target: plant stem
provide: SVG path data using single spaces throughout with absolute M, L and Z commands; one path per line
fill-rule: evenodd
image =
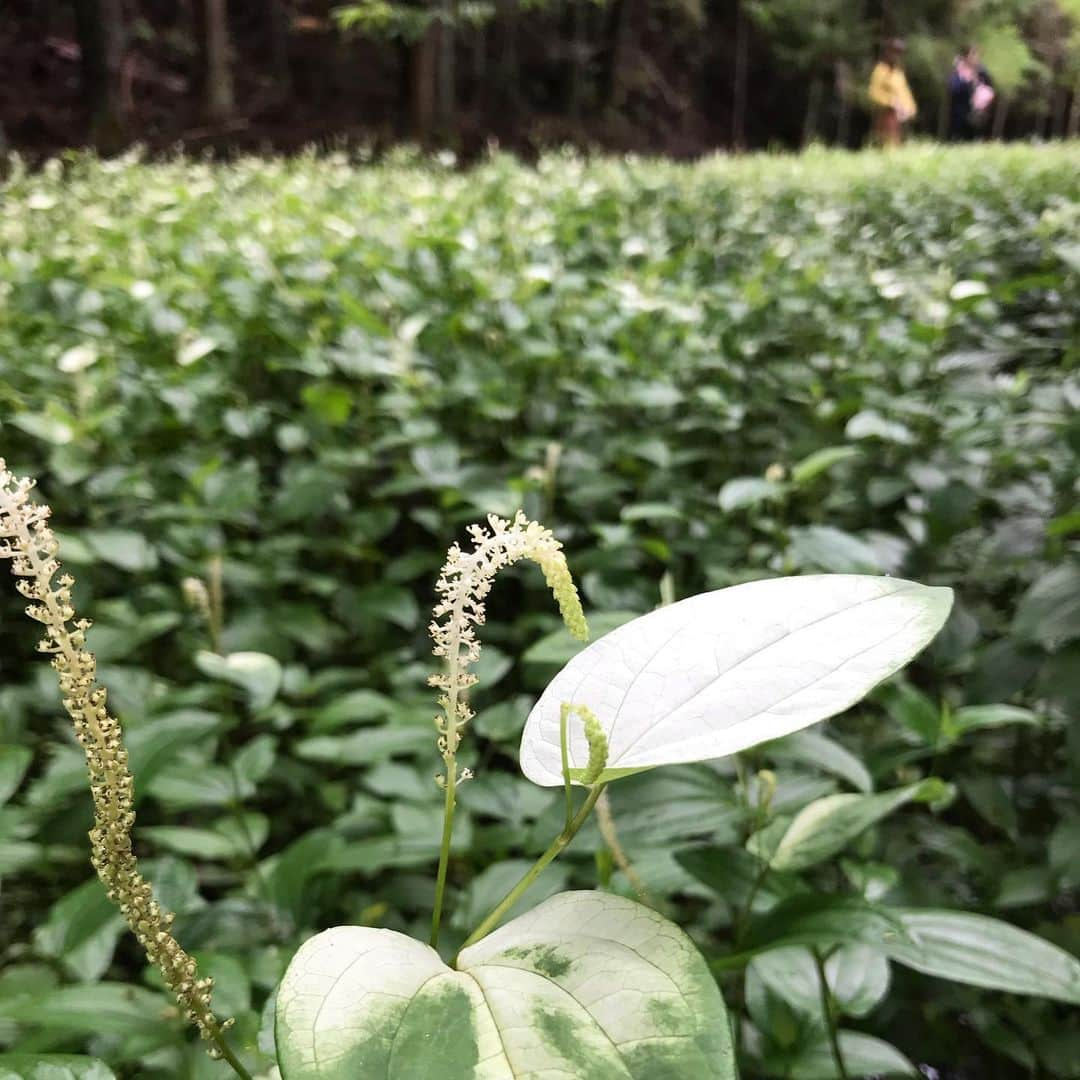
M 569 705 L 564 703 L 560 711 L 560 732 L 561 760 L 564 783 L 566 807 L 564 830 L 569 828 L 572 822 L 574 814 L 574 807 L 572 787 L 569 769 L 568 740 L 568 732 Z
M 642 904 L 657 910 L 657 905 L 649 893 L 642 879 L 633 866 L 621 845 L 611 810 L 608 796 L 606 792 L 596 803 L 597 824 L 614 862 L 624 874 Z
M 429 942 L 432 948 L 436 948 L 438 943 L 445 890 L 456 801 L 456 786 L 457 772 L 456 761 L 452 757 L 447 763 L 445 782 L 444 818 L 431 930 Z
M 837 1031 L 835 1002 L 828 984 L 824 963 L 820 951 L 815 947 L 812 951 L 818 976 L 823 1016 L 838 1077 L 842 1080 L 848 1080 L 848 1074 L 844 1064 Z
M 251 1075 L 240 1062 L 233 1053 L 225 1039 L 224 1035 L 219 1028 L 214 1033 L 212 1037 L 214 1044 L 222 1057 L 242 1080 L 253 1080 Z
M 582 808 L 524 876 L 482 921 L 462 945 L 462 950 L 480 940 L 492 931 L 506 913 L 532 885 L 548 865 L 566 848 L 585 822 L 607 784 L 597 784 L 591 788 Z
M 749 926 L 752 915 L 752 908 L 754 901 L 770 870 L 769 860 L 761 860 L 758 871 L 752 883 L 743 907 L 737 912 L 733 921 L 733 944 L 736 954 L 742 944 Z

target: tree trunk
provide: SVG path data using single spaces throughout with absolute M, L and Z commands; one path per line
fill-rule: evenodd
M 937 137 L 939 141 L 945 141 L 948 137 L 949 131 L 950 109 L 950 99 L 948 93 L 943 93 L 939 98 L 937 114 Z
M 1066 135 L 1070 138 L 1075 138 L 1080 136 L 1080 80 L 1072 87 L 1072 95 L 1066 123 Z
M 1009 97 L 1003 93 L 996 98 L 996 105 L 991 134 L 994 139 L 1000 139 L 1004 132 L 1006 119 L 1009 106 Z
M 437 89 L 435 105 L 436 123 L 440 140 L 448 141 L 452 135 L 456 114 L 456 83 L 455 58 L 456 44 L 455 37 L 456 5 L 455 0 L 439 0 L 439 18 L 437 22 Z
M 200 65 L 197 82 L 201 97 L 204 118 L 211 124 L 220 124 L 230 119 L 234 105 L 233 85 L 229 56 L 227 17 L 227 0 L 195 0 L 194 6 L 196 37 L 199 45 Z
M 737 5 L 734 49 L 732 127 L 731 136 L 733 148 L 738 151 L 745 149 L 745 123 L 747 108 L 748 76 L 748 27 L 745 9 L 745 0 L 739 0 Z
M 409 65 L 410 83 L 410 115 L 412 135 L 422 145 L 429 145 L 433 134 L 435 110 L 435 72 L 438 49 L 438 28 L 433 21 L 421 37 L 412 46 Z
M 816 135 L 818 130 L 818 119 L 824 92 L 824 82 L 819 72 L 813 76 L 808 92 L 807 103 L 802 132 L 802 146 L 806 148 Z
M 576 127 L 581 121 L 586 78 L 585 69 L 588 52 L 584 29 L 584 19 L 583 0 L 568 0 L 570 29 L 569 40 L 569 75 L 567 105 L 567 111 L 572 122 Z
M 495 6 L 496 18 L 495 38 L 496 54 L 494 81 L 495 101 L 500 123 L 508 131 L 513 131 L 520 105 L 520 79 L 518 59 L 518 24 L 519 0 L 496 0 Z
M 1050 136 L 1064 138 L 1066 133 L 1066 121 L 1068 102 L 1068 88 L 1063 84 L 1055 87 L 1054 92 L 1054 111 Z
M 621 109 L 625 104 L 629 93 L 631 64 L 637 46 L 641 16 L 648 0 L 618 0 L 613 8 L 611 37 L 612 41 L 608 86 L 608 105 L 615 109 Z
M 289 60 L 289 19 L 282 0 L 261 0 L 264 50 L 269 70 L 274 80 L 276 93 L 279 98 L 286 98 L 291 92 L 291 74 Z
M 1047 87 L 1041 102 L 1040 115 L 1038 122 L 1038 136 L 1043 139 L 1050 139 L 1053 135 L 1054 99 L 1054 85 L 1052 81 Z
M 83 90 L 90 109 L 90 133 L 93 140 L 107 150 L 116 149 L 122 143 L 126 124 L 123 89 L 123 62 L 126 45 L 122 0 L 75 0 L 76 30 L 80 46 Z
M 835 90 L 837 97 L 837 115 L 836 142 L 841 148 L 845 148 L 849 145 L 850 135 L 851 106 L 853 95 L 853 81 L 850 66 L 845 60 L 840 59 L 835 62 Z

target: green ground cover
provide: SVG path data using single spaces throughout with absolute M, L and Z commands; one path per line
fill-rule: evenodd
M 1080 708 L 1080 332 L 1080 147 L 1068 145 L 710 160 L 693 166 L 553 156 L 528 169 L 502 157 L 463 174 L 403 159 L 362 167 L 338 157 L 217 164 L 68 160 L 0 185 L 0 457 L 42 482 L 115 707 L 127 727 L 140 798 L 136 843 L 186 945 L 202 958 L 251 1064 L 267 1072 L 272 1039 L 268 999 L 298 943 L 337 922 L 387 926 L 426 939 L 440 826 L 426 614 L 445 549 L 472 521 L 522 508 L 562 538 L 595 632 L 697 591 L 782 573 L 889 573 L 956 589 L 956 608 L 943 634 L 906 675 L 831 723 L 731 760 L 642 774 L 612 787 L 611 813 L 632 879 L 591 824 L 530 895 L 534 902 L 568 886 L 641 894 L 691 933 L 713 965 L 736 1017 L 745 1074 L 809 1080 L 833 1075 L 804 944 L 847 945 L 829 958 L 854 1076 L 895 1061 L 871 1036 L 954 1077 L 1080 1076 L 1080 1022 L 1065 1004 L 941 981 L 973 967 L 943 922 L 924 976 L 852 944 L 872 905 L 966 910 L 1002 918 L 1080 954 L 1080 736 L 1069 722 Z M 84 770 L 15 593 L 6 588 L 0 613 L 0 1051 L 94 1054 L 123 1077 L 224 1076 L 190 1039 L 90 874 Z M 561 792 L 534 787 L 517 772 L 517 743 L 531 700 L 574 650 L 535 570 L 520 569 L 491 595 L 473 732 L 460 756 L 478 775 L 461 790 L 445 939 L 456 945 L 560 829 Z M 933 774 L 950 785 L 929 802 L 910 803 L 816 859 L 775 866 L 753 890 L 762 854 L 799 809 L 832 793 L 896 789 Z M 1024 957 L 1005 952 L 996 961 L 1017 973 Z

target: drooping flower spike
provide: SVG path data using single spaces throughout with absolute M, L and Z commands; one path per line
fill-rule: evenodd
M 37 650 L 50 655 L 76 736 L 86 755 L 95 822 L 90 832 L 91 860 L 111 901 L 117 905 L 151 962 L 159 968 L 166 984 L 177 999 L 186 1018 L 197 1026 L 214 1058 L 223 1056 L 222 1033 L 232 1025 L 232 1020 L 218 1021 L 211 1009 L 212 978 L 199 978 L 196 962 L 170 934 L 174 915 L 157 903 L 151 886 L 139 871 L 130 836 L 134 821 L 134 786 L 119 721 L 107 711 L 106 690 L 97 684 L 96 658 L 85 646 L 90 620 L 77 618 L 70 601 L 75 580 L 68 574 L 59 575 L 58 543 L 48 524 L 50 507 L 30 500 L 34 481 L 13 476 L 0 458 L 0 558 L 10 559 L 18 591 L 31 602 L 25 612 L 45 628 Z
M 588 639 L 588 626 L 560 543 L 547 528 L 527 519 L 520 510 L 512 521 L 489 515 L 487 528 L 479 524 L 468 527 L 474 550 L 466 552 L 456 543 L 449 548 L 446 561 L 435 587 L 439 596 L 429 629 L 434 642 L 433 654 L 445 660 L 444 670 L 429 677 L 429 684 L 440 690 L 439 704 L 444 712 L 434 720 L 438 731 L 438 747 L 449 772 L 465 726 L 474 716 L 464 697 L 478 679 L 469 669 L 480 658 L 481 646 L 475 630 L 485 622 L 485 600 L 499 571 L 521 560 L 529 559 L 539 564 L 571 635 L 583 641 Z

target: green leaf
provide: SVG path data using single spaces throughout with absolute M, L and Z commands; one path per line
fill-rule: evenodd
M 139 726 L 127 732 L 125 738 L 128 750 L 131 772 L 140 779 L 136 788 L 136 800 L 149 789 L 160 771 L 173 757 L 178 747 L 192 745 L 215 729 L 221 720 L 211 713 L 195 709 L 180 709 L 154 715 Z M 31 786 L 27 794 L 27 803 L 44 809 L 58 807 L 75 793 L 84 791 L 86 786 L 86 766 L 84 754 L 76 748 L 58 747 L 43 777 Z
M 1080 960 L 1040 937 L 993 918 L 957 911 L 904 909 L 893 913 L 905 929 L 907 936 L 884 943 L 884 950 L 891 958 L 922 973 L 971 985 L 1080 1004 Z
M 867 1015 L 887 995 L 890 982 L 889 962 L 884 955 L 867 945 L 846 945 L 834 950 L 825 962 L 826 980 L 837 1006 L 843 1014 L 860 1017 Z M 748 967 L 772 992 L 793 1008 L 814 1018 L 819 1025 L 823 1023 L 819 972 L 811 950 L 797 947 L 772 950 L 755 957 Z
M 296 755 L 305 760 L 345 766 L 352 765 L 370 765 L 399 754 L 410 753 L 419 753 L 432 748 L 432 737 L 429 730 L 413 727 L 384 727 L 368 728 L 346 735 L 334 736 L 315 736 L 300 741 L 294 748 Z
M 1044 722 L 1044 718 L 1029 709 L 1005 704 L 964 706 L 950 714 L 945 725 L 945 733 L 951 737 L 956 738 L 971 731 L 987 728 L 994 728 L 1012 724 L 1022 724 L 1037 726 Z
M 211 829 L 183 826 L 153 826 L 142 829 L 139 834 L 166 851 L 193 858 L 213 861 L 251 858 L 265 842 L 269 832 L 269 823 L 265 815 L 252 812 L 222 819 Z
M 785 899 L 754 921 L 740 953 L 722 957 L 714 962 L 714 967 L 719 970 L 742 966 L 755 955 L 779 948 L 797 945 L 823 947 L 841 945 L 864 944 L 883 949 L 895 942 L 907 940 L 908 934 L 898 915 L 888 909 L 853 896 L 835 896 L 815 893 L 798 895 Z
M 95 1058 L 80 1055 L 48 1054 L 0 1053 L 0 1080 L 115 1080 L 115 1074 L 105 1063 Z
M 47 412 L 43 413 L 22 412 L 11 417 L 9 422 L 31 436 L 56 446 L 63 446 L 72 442 L 75 437 L 73 418 Z
M 41 955 L 59 960 L 68 973 L 84 982 L 93 982 L 105 974 L 111 962 L 116 945 L 125 928 L 124 919 L 114 904 L 109 901 L 99 880 L 95 876 L 53 904 L 46 922 L 38 927 L 34 935 L 36 949 Z
M 770 866 L 782 870 L 802 870 L 832 857 L 863 831 L 903 805 L 913 800 L 930 801 L 941 797 L 946 787 L 938 780 L 927 780 L 887 792 L 871 795 L 839 794 L 816 800 L 801 810 L 792 821 L 772 856 Z
M 900 1077 L 917 1077 L 921 1075 L 903 1053 L 889 1043 L 875 1037 L 861 1033 L 841 1030 L 838 1034 L 838 1041 L 846 1072 L 849 1077 L 872 1077 L 876 1080 Z M 836 1080 L 836 1067 L 831 1048 L 826 1039 L 820 1039 L 813 1048 L 803 1051 L 785 1075 L 792 1080 Z
M 1013 633 L 1023 639 L 1035 642 L 1052 651 L 1080 637 L 1080 564 L 1069 561 L 1051 570 L 1036 581 L 1021 599 L 1013 623 Z
M 744 911 L 749 903 L 754 914 L 763 913 L 773 907 L 782 899 L 788 898 L 801 890 L 794 876 L 772 872 L 761 878 L 761 863 L 743 848 L 730 845 L 726 847 L 700 847 L 676 852 L 675 858 L 678 865 L 712 892 L 727 906 L 733 922 L 737 912 Z
M 567 663 L 587 646 L 563 627 L 542 638 L 524 652 L 522 662 L 533 667 L 546 669 L 551 673 Z M 589 632 L 593 638 L 599 638 L 637 617 L 639 613 L 623 611 L 594 613 L 588 615 Z
M 313 718 L 312 729 L 320 733 L 333 731 L 340 727 L 380 720 L 390 715 L 394 708 L 394 701 L 385 695 L 369 689 L 357 689 L 344 694 L 318 710 Z
M 231 769 L 241 793 L 241 797 L 245 798 L 254 793 L 258 783 L 267 777 L 273 768 L 277 751 L 277 741 L 272 735 L 260 735 L 246 743 L 236 754 L 233 759 Z
M 454 917 L 454 922 L 467 932 L 481 920 L 523 877 L 530 870 L 532 862 L 520 859 L 510 859 L 490 864 L 470 881 Z M 541 873 L 515 909 L 521 913 L 566 890 L 571 870 L 567 865 L 551 864 Z
M 138 987 L 124 984 L 102 982 L 94 984 L 54 989 L 41 994 L 0 1000 L 0 1018 L 35 1027 L 82 1034 L 141 1035 L 159 1043 L 173 1038 L 169 1026 L 162 1018 L 176 1012 L 171 1003 L 161 995 Z
M 33 751 L 28 747 L 18 745 L 0 744 L 0 806 L 3 806 L 18 788 L 33 758 Z
M 343 425 L 351 414 L 353 403 L 353 396 L 346 388 L 327 383 L 313 383 L 304 388 L 301 395 L 306 407 L 323 422 L 332 427 Z
M 842 1013 L 858 1017 L 866 1016 L 887 996 L 890 984 L 890 971 L 887 959 L 873 948 L 865 945 L 846 945 L 838 949 L 828 957 L 825 964 L 826 976 L 834 997 Z
M 748 975 L 752 972 L 770 991 L 793 1008 L 816 1019 L 820 1023 L 822 1019 L 820 986 L 817 968 L 812 951 L 803 947 L 776 948 L 753 958 L 748 967 Z
M 861 452 L 858 448 L 850 446 L 833 446 L 814 451 L 791 468 L 791 482 L 797 486 L 803 486 L 841 462 L 860 456 Z
M 129 530 L 110 529 L 106 530 L 83 530 L 79 536 L 97 558 L 121 569 L 134 573 L 152 570 L 158 565 L 157 552 L 142 534 Z
M 310 939 L 295 956 L 277 992 L 276 1044 L 283 1080 L 403 1080 L 436 1075 L 447 1080 L 473 1080 L 483 1062 L 483 1075 L 618 1078 L 670 1076 L 733 1079 L 736 1073 L 727 1017 L 717 985 L 688 937 L 655 912 L 617 896 L 574 891 L 551 898 L 462 952 L 455 969 L 448 968 L 433 949 L 393 931 L 341 926 Z
M 789 556 L 800 569 L 824 571 L 837 574 L 851 574 L 876 573 L 884 569 L 879 562 L 878 555 L 870 544 L 858 537 L 831 526 L 814 525 L 805 527 L 796 527 L 791 530 L 791 543 L 788 550 Z
M 968 801 L 986 821 L 1011 837 L 1014 841 L 1018 840 L 1019 820 L 1014 800 L 1002 777 L 989 774 L 978 774 L 970 776 L 961 776 L 958 781 L 959 788 Z
M 199 651 L 195 658 L 196 665 L 206 676 L 228 682 L 239 687 L 247 693 L 251 707 L 255 712 L 265 708 L 273 702 L 282 683 L 283 671 L 279 662 L 273 657 L 261 652 L 247 651 L 236 652 L 223 656 L 207 651 Z
M 873 779 L 863 763 L 858 757 L 841 744 L 817 731 L 803 730 L 761 747 L 767 756 L 778 762 L 791 762 L 813 766 L 846 780 L 859 791 L 867 793 L 873 790 Z
M 296 925 L 300 925 L 304 917 L 304 899 L 309 881 L 323 870 L 323 864 L 329 855 L 342 840 L 329 830 L 315 829 L 303 835 L 275 858 L 271 869 L 263 874 L 266 891 L 276 908 Z

